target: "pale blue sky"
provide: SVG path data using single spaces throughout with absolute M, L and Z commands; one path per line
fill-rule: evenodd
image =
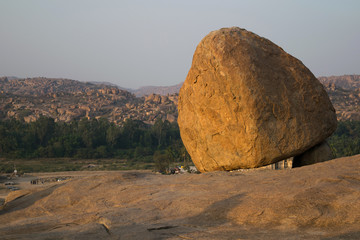
M 195 47 L 204 36 L 211 31 L 224 27 L 239 26 L 269 39 L 300 60 L 317 76 L 352 74 L 360 74 L 360 0 L 238 0 L 180 0 L 155 1 L 144 0 L 0 0 L 0 76 L 37 77 L 61 77 L 84 81 L 104 81 L 111 82 L 123 87 L 132 88 L 149 85 L 173 85 L 184 81 L 190 66 Z

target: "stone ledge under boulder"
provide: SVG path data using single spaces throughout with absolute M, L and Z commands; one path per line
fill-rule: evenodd
M 315 146 L 301 154 L 293 158 L 292 167 L 293 168 L 300 167 L 317 163 L 327 161 L 333 159 L 333 156 L 332 151 L 329 145 L 325 140 L 324 142 Z

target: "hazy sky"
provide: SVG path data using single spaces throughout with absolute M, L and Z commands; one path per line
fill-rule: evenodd
M 231 0 L 163 0 L 39 0 L 0 0 L 0 76 L 37 77 L 60 77 L 84 81 L 104 81 L 111 82 L 123 87 L 133 88 L 149 85 L 172 85 L 183 82 L 191 65 L 193 53 L 200 40 L 209 32 L 224 27 L 239 26 L 269 39 L 300 60 L 317 76 L 352 74 L 360 74 L 360 1 L 356 0 Z

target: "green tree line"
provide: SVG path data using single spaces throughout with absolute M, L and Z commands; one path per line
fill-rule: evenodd
M 148 125 L 143 122 L 127 119 L 121 127 L 110 122 L 106 119 L 89 119 L 75 120 L 69 123 L 61 122 L 55 122 L 54 119 L 42 116 L 37 121 L 29 123 L 13 119 L 7 120 L 0 120 L 0 158 L 77 158 L 82 159 L 105 158 L 118 158 L 136 161 L 150 162 L 154 162 L 158 169 L 164 169 L 168 166 L 170 162 L 190 162 L 190 158 L 181 140 L 178 126 L 176 122 L 171 123 L 165 120 L 158 119 L 154 125 Z M 335 157 L 349 156 L 357 154 L 360 154 L 360 121 L 345 121 L 339 122 L 337 130 L 334 133 L 328 140 Z
M 106 119 L 84 119 L 67 123 L 63 122 L 55 122 L 54 119 L 42 116 L 37 121 L 29 123 L 13 119 L 0 121 L 0 157 L 7 158 L 55 158 L 64 157 L 84 159 L 97 158 L 117 158 L 132 159 L 146 161 L 154 161 L 154 156 L 160 156 L 165 154 L 175 161 L 181 159 L 184 154 L 185 149 L 182 143 L 177 123 L 172 123 L 158 119 L 154 125 L 148 125 L 143 122 L 127 119 L 122 126 L 115 125 Z
M 328 142 L 333 151 L 334 157 L 339 158 L 337 157 L 350 156 L 360 154 L 360 121 L 343 121 L 338 123 L 338 127 L 332 136 L 328 140 Z

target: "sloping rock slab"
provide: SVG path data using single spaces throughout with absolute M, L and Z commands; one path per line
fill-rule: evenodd
M 2 239 L 102 239 L 106 238 L 121 239 L 360 239 L 360 155 L 343 158 L 294 169 L 273 171 L 269 170 L 246 170 L 230 172 L 214 172 L 202 174 L 162 175 L 144 171 L 118 172 L 101 173 L 97 176 L 71 180 L 50 190 L 45 194 L 31 193 L 10 201 L 0 212 L 0 235 Z M 17 203 L 31 202 L 21 207 Z

